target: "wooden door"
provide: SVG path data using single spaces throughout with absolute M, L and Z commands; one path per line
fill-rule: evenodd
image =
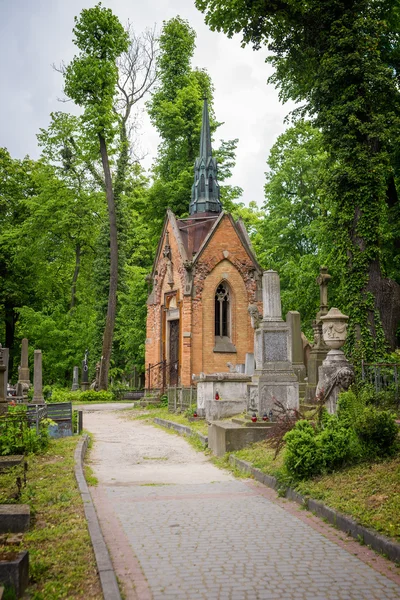
M 169 340 L 169 382 L 170 386 L 178 384 L 179 364 L 179 320 L 173 320 L 169 322 L 170 331 Z

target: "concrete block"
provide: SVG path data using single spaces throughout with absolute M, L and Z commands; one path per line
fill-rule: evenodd
M 245 426 L 230 422 L 211 422 L 208 429 L 208 446 L 215 456 L 223 456 L 226 452 L 230 452 L 241 449 L 267 437 L 270 427 L 267 426 L 254 428 Z
M 29 583 L 29 555 L 27 551 L 18 554 L 11 559 L 13 560 L 2 560 L 2 556 L 0 554 L 0 583 L 8 587 L 14 588 L 17 598 L 23 597 L 22 596 Z
M 10 505 L 4 504 L 0 506 L 0 533 L 19 533 L 28 530 L 30 522 L 30 507 L 25 504 L 12 504 Z
M 230 417 L 231 416 L 236 415 L 245 411 L 247 407 L 247 402 L 246 398 L 236 400 L 205 400 L 205 416 L 207 420 L 217 420 Z

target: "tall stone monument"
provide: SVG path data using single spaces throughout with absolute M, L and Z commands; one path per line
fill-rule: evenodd
M 34 393 L 32 401 L 32 404 L 44 404 L 43 388 L 42 383 L 42 354 L 41 350 L 34 350 Z
M 343 314 L 336 308 L 332 308 L 326 315 L 321 318 L 323 325 L 323 332 L 324 340 L 330 349 L 325 359 L 319 369 L 319 380 L 317 390 L 317 394 L 323 397 L 327 409 L 330 414 L 336 413 L 338 396 L 341 391 L 346 391 L 354 381 L 355 377 L 353 367 L 346 358 L 344 353 L 341 349 L 345 342 L 347 334 L 347 322 L 349 317 Z
M 321 318 L 328 313 L 328 284 L 331 277 L 328 273 L 327 267 L 321 266 L 320 273 L 316 281 L 320 288 L 320 308 L 313 323 L 314 339 L 308 360 L 307 371 L 308 380 L 306 390 L 306 397 L 305 399 L 307 403 L 314 403 L 316 398 L 318 379 L 318 370 L 325 358 L 329 349 L 325 343 L 323 338 Z
M 6 371 L 6 367 L 4 363 L 3 356 L 3 349 L 0 343 L 0 415 L 7 413 L 8 408 L 7 397 L 7 392 L 4 392 L 6 381 L 5 377 Z
M 286 322 L 289 326 L 290 348 L 291 352 L 290 356 L 293 369 L 299 381 L 299 394 L 301 398 L 305 398 L 306 382 L 306 368 L 304 363 L 303 342 L 301 332 L 301 322 L 300 313 L 297 311 L 289 311 L 286 316 Z
M 249 311 L 252 317 L 252 323 L 255 330 L 255 371 L 251 382 L 248 386 L 248 410 L 257 413 L 261 416 L 274 410 L 276 401 L 280 402 L 287 408 L 297 409 L 299 405 L 299 385 L 292 366 L 289 331 L 289 326 L 282 320 L 281 311 L 280 284 L 278 273 L 271 270 L 263 273 L 263 316 L 260 321 L 254 313 L 254 307 L 249 307 Z
M 79 368 L 78 366 L 74 366 L 73 369 L 73 381 L 71 389 L 71 391 L 75 391 L 79 390 Z
M 31 386 L 30 377 L 28 358 L 28 339 L 23 337 L 21 344 L 21 361 L 19 370 L 19 374 L 18 383 L 21 383 L 24 394 L 25 395 L 30 387 Z
M 82 369 L 81 390 L 83 391 L 87 391 L 90 387 L 88 375 L 88 356 L 89 352 L 86 348 L 85 353 L 84 359 L 82 362 Z

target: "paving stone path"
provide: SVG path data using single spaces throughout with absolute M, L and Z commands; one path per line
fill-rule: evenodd
M 142 422 L 130 420 L 124 412 L 89 412 L 85 409 L 84 427 L 95 435 L 95 443 L 91 455 L 91 464 L 100 484 L 91 490 L 103 532 L 127 600 L 189 599 L 228 600 L 274 599 L 279 600 L 400 600 L 400 576 L 396 567 L 289 502 L 276 499 L 275 493 L 256 483 L 237 479 L 212 465 L 204 454 L 195 452 L 186 440 Z

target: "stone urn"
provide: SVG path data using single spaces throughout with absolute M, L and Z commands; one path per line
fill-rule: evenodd
M 321 317 L 324 343 L 330 348 L 330 353 L 333 350 L 339 350 L 345 343 L 347 335 L 347 322 L 349 317 L 345 315 L 337 308 L 331 308 L 327 314 Z

